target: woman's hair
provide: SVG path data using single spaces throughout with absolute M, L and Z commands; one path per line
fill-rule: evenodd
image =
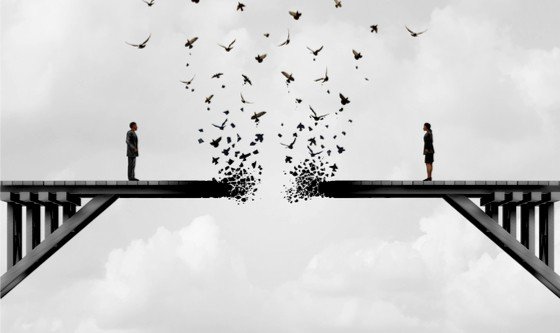
M 428 129 L 427 130 L 431 132 L 432 131 L 431 126 L 431 124 L 427 122 L 423 124 L 425 125 L 424 126 Z

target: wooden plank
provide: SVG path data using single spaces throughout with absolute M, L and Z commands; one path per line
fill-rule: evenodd
M 446 195 L 443 199 L 447 202 L 502 249 L 557 296 L 560 298 L 560 276 L 544 263 L 540 260 L 531 252 L 518 242 L 509 234 L 489 217 L 476 205 L 467 197 L 460 195 Z
M 1 288 L 0 297 L 4 297 L 9 292 L 66 243 L 87 226 L 93 220 L 113 203 L 118 199 L 117 195 L 101 195 L 95 197 L 90 201 L 69 220 L 42 242 L 9 270 L 3 274 L 0 280 Z

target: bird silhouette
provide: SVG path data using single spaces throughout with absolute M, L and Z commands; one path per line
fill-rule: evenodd
M 302 123 L 299 123 L 296 128 L 301 132 L 305 127 Z
M 339 8 L 343 5 L 342 4 L 341 0 L 334 0 L 335 4 L 335 8 Z
M 243 93 L 240 93 L 241 101 L 243 104 L 253 104 L 253 103 L 246 100 L 242 94 Z
M 291 40 L 290 39 L 290 33 L 288 29 L 288 32 L 287 39 L 283 42 L 280 44 L 278 45 L 280 46 L 284 46 L 289 44 Z
M 292 163 L 292 157 L 290 156 L 286 156 L 285 159 L 285 163 Z
M 151 37 L 151 33 L 146 40 L 139 44 L 133 44 L 126 42 L 125 43 L 131 46 L 135 47 L 139 49 L 142 49 L 146 47 L 147 43 L 150 39 Z
M 147 0 L 141 0 L 148 5 L 150 7 L 154 5 L 155 1 L 156 0 L 145 1 Z
M 378 25 L 376 24 L 377 25 L 372 25 L 370 26 L 371 32 L 372 33 L 378 33 Z
M 214 147 L 217 148 L 219 145 L 222 139 L 222 137 L 218 137 L 217 139 L 212 139 L 210 144 Z
M 247 76 L 243 74 L 242 73 L 243 81 L 243 85 L 247 84 L 252 85 L 252 83 L 248 76 Z
M 267 38 L 269 38 L 270 37 L 270 33 L 264 33 L 263 35 Z
M 296 144 L 297 137 L 294 137 L 293 141 L 289 144 L 280 143 L 282 144 L 280 145 L 282 145 L 289 149 L 293 149 L 294 147 L 295 142 Z
M 336 145 L 336 147 L 338 151 L 339 155 L 340 154 L 345 151 L 345 148 L 340 146 Z
M 425 33 L 427 30 L 427 29 L 423 31 L 419 32 L 415 32 L 410 29 L 406 26 L 405 27 L 408 32 L 409 32 L 412 37 L 417 37 L 421 34 Z
M 300 16 L 301 18 L 302 13 L 298 11 L 289 11 L 289 13 L 295 20 L 299 20 Z
M 310 119 L 311 118 L 316 122 L 321 120 L 329 114 L 326 114 L 318 116 L 314 109 L 313 109 L 311 105 L 309 105 L 309 109 L 310 109 L 313 115 L 310 115 Z
M 310 146 L 315 145 L 315 146 L 317 145 L 316 140 L 316 138 L 314 137 L 310 138 L 306 141 L 308 141 Z
M 355 60 L 358 60 L 363 57 L 361 53 L 353 49 L 352 52 Z
M 297 104 L 301 104 L 303 100 L 300 98 L 296 98 L 295 100 Z
M 228 149 L 223 149 L 222 151 L 222 155 L 223 154 L 226 156 L 228 156 L 231 149 L 231 147 L 226 148 Z
M 311 146 L 307 146 L 308 149 L 311 156 L 311 157 L 315 157 L 317 155 L 321 154 L 323 151 L 322 150 L 318 152 L 314 152 L 310 147 Z
M 205 102 L 206 104 L 210 104 L 212 99 L 214 95 L 213 94 L 205 98 Z
M 224 129 L 228 120 L 227 117 L 221 125 L 218 125 L 212 124 L 213 126 L 221 130 L 225 130 Z
M 328 81 L 329 80 L 328 73 L 328 67 L 325 72 L 325 73 L 324 77 L 319 78 L 315 80 L 315 82 L 319 82 L 324 83 Z
M 185 84 L 185 88 L 188 89 L 189 89 L 189 87 L 192 83 L 196 75 L 194 76 L 189 80 L 187 81 L 179 81 L 184 84 Z
M 295 80 L 292 74 L 290 73 L 288 73 L 284 71 L 281 72 L 286 79 L 287 84 L 289 84 L 291 82 L 295 81 Z
M 254 58 L 256 59 L 258 63 L 262 63 L 263 61 L 267 56 L 267 54 L 260 54 L 262 55 L 258 55 Z
M 264 134 L 257 133 L 256 135 L 255 133 L 255 141 L 260 142 L 262 143 L 264 140 Z
M 236 40 L 235 38 L 231 43 L 229 43 L 227 47 L 223 45 L 219 44 L 218 45 L 223 48 L 226 52 L 230 52 L 233 48 L 233 44 L 237 41 Z
M 217 165 L 218 163 L 219 157 L 212 157 L 212 163 Z
M 255 112 L 251 117 L 251 119 L 255 121 L 257 123 L 259 122 L 261 117 L 265 114 L 266 114 L 266 111 L 262 111 L 260 112 Z
M 321 47 L 315 50 L 314 50 L 309 47 L 306 48 L 315 56 L 318 56 L 321 51 L 322 50 L 324 46 L 321 46 Z
M 346 105 L 350 103 L 350 101 L 348 97 L 346 97 L 341 93 L 339 93 L 339 95 L 341 102 L 342 105 Z
M 244 9 L 246 5 L 240 2 L 238 2 L 236 9 L 238 11 L 244 11 Z
M 194 37 L 190 39 L 187 39 L 186 44 L 185 42 L 185 47 L 189 47 L 187 48 L 192 49 L 194 44 L 198 39 L 198 37 Z
M 224 73 L 215 73 L 217 74 L 213 74 L 211 78 L 215 78 L 219 79 L 223 74 Z

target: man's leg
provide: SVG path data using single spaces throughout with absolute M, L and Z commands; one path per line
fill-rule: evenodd
M 131 180 L 134 178 L 134 173 L 135 161 L 135 157 L 128 157 L 128 179 Z

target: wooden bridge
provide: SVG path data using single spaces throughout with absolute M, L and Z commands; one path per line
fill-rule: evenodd
M 402 181 L 333 181 L 321 183 L 318 188 L 323 196 L 334 198 L 442 198 L 472 223 L 556 295 L 560 298 L 560 276 L 554 272 L 554 203 L 560 200 L 560 181 Z M 228 196 L 228 189 L 225 184 L 213 181 L 1 181 L 1 200 L 7 202 L 7 272 L 1 276 L 1 298 L 4 296 L 74 236 L 119 198 L 215 198 Z M 84 198 L 92 199 L 80 208 Z M 41 219 L 45 236 L 41 240 Z M 471 199 L 476 199 L 479 205 L 475 204 Z M 23 222 L 26 232 L 23 236 Z M 25 252 L 22 246 L 25 238 Z M 520 238 L 516 237 L 519 228 Z

